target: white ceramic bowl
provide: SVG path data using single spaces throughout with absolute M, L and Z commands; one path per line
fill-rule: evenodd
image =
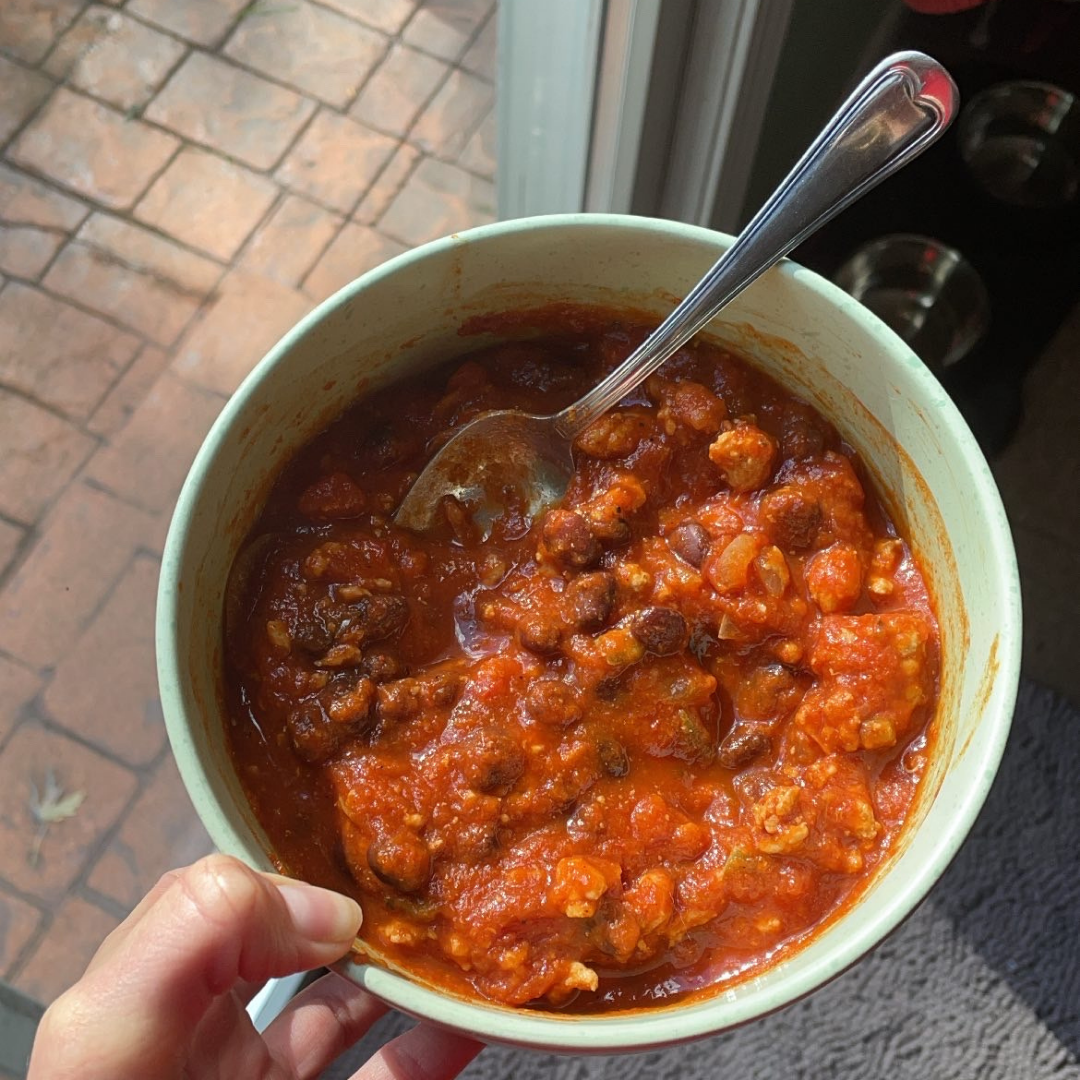
M 899 844 L 853 908 L 818 934 L 809 945 L 761 975 L 709 999 L 622 1015 L 574 1017 L 488 1005 L 441 993 L 377 965 L 351 966 L 350 974 L 373 993 L 401 1010 L 490 1041 L 576 1052 L 624 1051 L 680 1042 L 720 1031 L 786 1005 L 841 972 L 882 939 L 920 902 L 953 857 L 980 809 L 999 763 L 1014 706 L 1021 639 L 1020 595 L 1009 529 L 989 468 L 960 415 L 933 376 L 897 336 L 839 288 L 792 262 L 773 268 L 715 321 L 709 330 L 822 411 L 860 452 L 922 560 L 937 602 L 943 645 L 937 748 L 913 817 Z M 270 868 L 266 841 L 233 774 L 225 744 L 221 684 L 223 594 L 229 568 L 282 464 L 360 395 L 482 343 L 455 333 L 467 316 L 557 301 L 593 302 L 654 313 L 659 319 L 730 243 L 730 237 L 676 223 L 616 216 L 574 215 L 503 222 L 434 242 L 383 264 L 328 299 L 275 346 L 234 395 L 205 441 L 180 497 L 163 560 L 157 622 L 159 679 L 170 740 L 188 792 L 216 845 L 259 868 Z

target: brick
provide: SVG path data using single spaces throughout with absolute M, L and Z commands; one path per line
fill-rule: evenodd
M 288 4 L 268 4 L 251 8 L 251 15 L 240 20 L 224 49 L 225 54 L 252 68 L 337 107 L 343 107 L 353 99 L 368 74 L 386 51 L 389 41 L 384 35 L 306 0 L 293 0 Z
M 79 230 L 76 239 L 108 253 L 126 265 L 172 282 L 184 291 L 203 296 L 210 292 L 223 273 L 222 266 L 211 259 L 188 250 L 148 229 L 105 213 L 94 213 Z
M 455 61 L 460 57 L 478 27 L 492 9 L 494 0 L 429 0 L 426 4 L 417 11 L 404 30 L 401 38 L 407 43 L 446 60 Z
M 56 664 L 68 651 L 156 523 L 151 516 L 83 483 L 69 485 L 42 523 L 36 543 L 0 592 L 0 649 L 37 669 Z
M 397 34 L 405 24 L 416 8 L 418 0 L 322 0 L 325 5 L 391 35 Z
M 472 135 L 458 159 L 459 165 L 489 180 L 494 180 L 496 165 L 496 116 L 494 108 Z
M 221 395 L 187 384 L 166 370 L 134 412 L 129 422 L 108 446 L 102 447 L 89 464 L 85 475 L 111 492 L 154 513 L 172 509 L 195 453 L 226 401 Z
M 0 657 L 0 744 L 4 741 L 19 719 L 23 710 L 39 691 L 41 686 L 41 678 L 37 673 L 11 659 Z M 10 526 L 3 526 L 18 534 L 21 540 L 22 532 Z
M 35 280 L 49 263 L 64 240 L 64 234 L 31 226 L 10 226 L 0 222 L 0 270 L 17 277 Z
M 43 914 L 38 908 L 0 886 L 0 977 L 5 976 L 33 937 L 43 922 Z
M 12 981 L 17 989 L 47 1007 L 81 976 L 101 944 L 119 923 L 118 919 L 80 896 L 71 894 L 60 904 L 48 929 L 35 946 L 27 961 L 16 972 Z
M 122 428 L 166 368 L 169 354 L 157 346 L 146 345 L 122 377 L 112 388 L 86 424 L 87 430 L 102 437 L 111 436 Z
M 146 20 L 194 43 L 206 46 L 214 46 L 221 41 L 250 0 L 144 0 L 130 0 L 125 9 Z
M 155 183 L 136 209 L 136 217 L 174 236 L 183 242 L 224 260 L 230 260 L 275 201 L 279 190 L 272 181 L 208 152 L 188 147 L 176 159 Z
M 0 520 L 0 578 L 12 562 L 25 535 L 25 530 L 11 522 Z M 0 719 L 0 739 L 2 739 L 5 732 L 3 721 Z M 0 714 L 2 714 L 4 702 L 0 701 Z M 0 685 L 2 685 L 2 678 L 0 678 Z
M 128 909 L 133 908 L 165 872 L 175 867 L 188 865 L 213 851 L 213 844 L 192 806 L 172 756 L 167 756 L 158 767 L 153 778 L 134 804 L 119 831 L 102 854 L 87 881 L 91 888 Z
M 397 42 L 366 84 L 350 111 L 351 117 L 370 127 L 400 137 L 405 136 L 419 113 L 448 73 L 449 64 Z
M 0 218 L 11 225 L 30 225 L 48 229 L 73 230 L 83 221 L 90 211 L 86 206 L 75 199 L 54 190 L 39 180 L 4 164 L 0 164 Z
M 43 698 L 46 711 L 59 724 L 135 767 L 148 765 L 166 745 L 166 734 L 158 695 L 154 650 L 154 610 L 159 567 L 155 559 L 138 555 L 73 648 L 63 656 Z
M 365 195 L 353 215 L 353 220 L 362 225 L 370 225 L 377 224 L 383 214 L 403 187 L 422 155 L 418 150 L 407 143 L 402 143 Z
M 0 753 L 0 848 L 6 855 L 0 872 L 5 880 L 23 892 L 55 905 L 82 871 L 92 851 L 118 820 L 137 787 L 134 773 L 59 732 L 50 731 L 33 722 L 25 722 L 15 732 Z M 84 800 L 73 816 L 49 826 L 43 836 L 31 810 L 35 787 L 40 795 L 44 791 L 50 769 L 62 793 L 84 792 Z
M 10 160 L 39 172 L 61 185 L 114 209 L 129 209 L 180 145 L 176 138 L 61 87 L 9 149 Z
M 0 380 L 77 419 L 86 418 L 134 356 L 139 344 L 137 338 L 101 319 L 83 312 L 30 286 L 9 282 L 0 293 L 0 340 L 6 345 L 0 352 Z
M 64 35 L 44 66 L 46 72 L 122 109 L 132 109 L 144 105 L 185 52 L 185 46 L 171 37 L 154 30 L 122 13 L 98 4 L 91 4 Z
M 461 70 L 454 70 L 423 112 L 410 134 L 410 141 L 424 152 L 452 160 L 463 150 L 470 136 L 494 105 L 494 89 L 488 82 Z
M 281 183 L 343 213 L 350 212 L 391 156 L 397 144 L 393 138 L 366 128 L 345 117 L 323 109 L 297 142 L 275 175 Z
M 230 395 L 258 361 L 313 305 L 308 297 L 266 277 L 237 269 L 230 273 L 222 283 L 214 300 L 202 317 L 187 333 L 177 348 L 172 370 L 187 381 L 224 395 Z
M 82 5 L 82 0 L 4 0 L 0 5 L 0 41 L 7 52 L 30 63 L 36 63 L 42 59 L 52 46 L 53 42 L 78 13 Z
M 477 36 L 460 61 L 462 67 L 492 82 L 496 80 L 497 68 L 497 19 L 495 13 L 492 13 Z
M 71 242 L 61 253 L 51 267 L 43 283 L 50 290 L 108 315 L 162 345 L 172 345 L 199 307 L 201 299 L 156 276 L 125 266 L 113 256 L 77 242 Z
M 381 219 L 380 229 L 410 246 L 494 220 L 495 210 L 494 186 L 488 181 L 476 177 L 461 168 L 426 158 L 418 166 Z
M 37 405 L 0 388 L 0 513 L 31 525 L 90 455 L 97 444 L 94 440 L 69 423 Z
M 0 143 L 4 142 L 17 130 L 45 99 L 53 88 L 52 82 L 39 72 L 31 70 L 0 56 Z
M 268 169 L 275 164 L 313 113 L 316 104 L 290 90 L 278 86 L 222 60 L 199 53 L 192 53 L 145 111 L 146 118 L 173 130 L 191 140 L 211 147 L 258 169 Z
M 309 276 L 304 287 L 311 297 L 321 300 L 330 295 L 362 274 L 405 250 L 404 246 L 383 236 L 371 228 L 349 222 L 341 231 Z
M 257 231 L 241 257 L 240 264 L 248 269 L 265 275 L 288 286 L 297 286 L 336 233 L 343 221 L 342 217 L 298 196 L 286 195 L 278 207 Z

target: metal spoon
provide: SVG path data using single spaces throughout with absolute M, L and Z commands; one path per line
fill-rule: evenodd
M 654 371 L 746 287 L 816 229 L 931 145 L 950 125 L 958 106 L 958 92 L 949 74 L 932 59 L 918 52 L 901 52 L 888 57 L 863 80 L 732 245 L 666 319 L 626 361 L 581 399 L 553 416 L 535 416 L 515 410 L 490 411 L 469 422 L 437 452 L 413 484 L 393 518 L 398 525 L 421 532 L 432 527 L 443 496 L 452 495 L 469 508 L 484 537 L 509 505 L 524 507 L 532 517 L 564 495 L 573 470 L 572 445 L 576 437 Z

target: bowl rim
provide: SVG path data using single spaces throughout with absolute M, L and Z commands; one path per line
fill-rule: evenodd
M 740 1025 L 792 1004 L 843 972 L 886 937 L 920 904 L 966 838 L 993 782 L 1009 731 L 1019 678 L 1021 609 L 1017 564 L 1006 514 L 989 467 L 965 421 L 928 369 L 889 327 L 831 281 L 785 259 L 768 272 L 786 276 L 862 326 L 929 396 L 942 403 L 936 408 L 967 471 L 990 538 L 1000 613 L 997 688 L 979 736 L 967 750 L 972 781 L 953 803 L 952 825 L 931 859 L 919 865 L 891 897 L 883 896 L 825 953 L 789 976 L 781 993 L 770 985 L 727 1001 L 724 993 L 672 1006 L 610 1014 L 564 1016 L 538 1013 L 457 997 L 373 965 L 346 965 L 367 989 L 398 1010 L 485 1041 L 567 1052 L 612 1052 L 640 1050 L 686 1042 Z M 324 300 L 280 339 L 256 365 L 224 407 L 196 455 L 177 502 L 164 549 L 159 582 L 156 622 L 157 661 L 162 705 L 175 758 L 188 793 L 206 791 L 205 769 L 198 759 L 180 693 L 186 669 L 179 656 L 177 590 L 185 550 L 192 539 L 193 513 L 219 450 L 267 372 L 330 313 L 384 277 L 404 272 L 413 264 L 464 244 L 544 230 L 553 233 L 585 227 L 659 234 L 697 244 L 730 246 L 734 238 L 713 230 L 674 221 L 610 214 L 580 213 L 517 219 L 485 225 L 413 248 L 369 271 Z M 238 837 L 218 804 L 196 808 L 217 846 L 234 851 Z

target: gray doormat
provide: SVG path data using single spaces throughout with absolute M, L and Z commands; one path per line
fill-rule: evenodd
M 620 1057 L 563 1057 L 498 1047 L 486 1049 L 462 1075 L 470 1080 L 553 1078 L 557 1080 L 655 1080 L 732 1077 L 747 1080 L 853 1078 L 860 1080 L 1080 1080 L 1080 713 L 1052 693 L 1026 682 L 1021 688 L 1012 733 L 998 779 L 968 841 L 922 907 L 877 950 L 836 981 L 789 1009 L 726 1035 L 670 1050 Z M 380 1021 L 364 1040 L 324 1074 L 324 1080 L 345 1080 L 372 1051 L 411 1025 L 405 1018 L 393 1013 Z

